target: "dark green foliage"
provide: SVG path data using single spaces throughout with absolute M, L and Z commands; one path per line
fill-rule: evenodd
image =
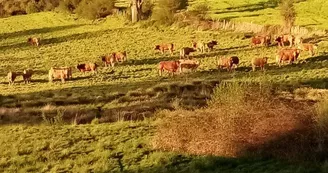
M 36 13 L 40 11 L 36 2 L 35 1 L 31 1 L 27 4 L 26 11 L 27 14 Z
M 152 16 L 154 20 L 155 20 L 160 24 L 168 25 L 174 23 L 174 14 L 179 10 L 183 9 L 187 7 L 187 1 L 185 0 L 159 0 L 156 5 Z
M 113 14 L 114 5 L 114 1 L 112 0 L 82 0 L 76 9 L 76 13 L 83 17 L 90 19 L 93 19 L 105 17 L 108 15 Z

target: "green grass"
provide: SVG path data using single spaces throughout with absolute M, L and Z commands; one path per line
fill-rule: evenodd
M 209 17 L 216 19 L 223 19 L 242 22 L 252 22 L 260 24 L 282 24 L 279 8 L 275 0 L 233 0 L 229 1 L 219 0 L 200 0 L 196 1 L 191 1 L 191 8 L 194 4 L 206 2 L 211 8 L 209 13 Z M 327 29 L 328 26 L 326 21 L 328 17 L 328 2 L 324 0 L 309 0 L 301 1 L 303 0 L 296 2 L 295 7 L 297 14 L 296 24 L 302 26 L 310 27 L 320 29 Z
M 146 121 L 135 123 L 121 123 L 93 125 L 63 126 L 47 126 L 42 116 L 49 117 L 58 117 L 58 109 L 63 113 L 62 118 L 65 124 L 82 124 L 91 122 L 97 114 L 97 106 L 102 107 L 100 123 L 127 120 L 140 120 L 151 116 L 159 110 L 180 108 L 193 109 L 205 106 L 214 86 L 222 80 L 267 81 L 280 84 L 307 85 L 317 88 L 327 88 L 328 69 L 327 52 L 328 41 L 319 42 L 319 53 L 313 58 L 307 53 L 302 54 L 302 63 L 279 68 L 273 64 L 277 47 L 261 48 L 250 48 L 248 39 L 244 39 L 244 34 L 220 31 L 196 31 L 190 28 L 172 29 L 168 27 L 159 28 L 153 27 L 147 28 L 125 25 L 121 18 L 110 18 L 93 22 L 57 13 L 48 12 L 0 19 L 0 67 L 0 122 L 1 126 L 0 143 L 0 168 L 5 172 L 62 172 L 69 170 L 76 172 L 116 172 L 120 171 L 117 156 L 123 152 L 122 164 L 127 172 L 134 172 L 138 170 L 146 172 L 293 172 L 320 172 L 316 166 L 295 165 L 274 160 L 258 159 L 233 159 L 182 155 L 151 150 L 150 141 L 155 125 Z M 165 42 L 172 42 L 176 44 L 176 50 L 184 46 L 190 46 L 191 40 L 219 40 L 219 45 L 214 52 L 202 54 L 196 53 L 194 57 L 200 60 L 201 64 L 197 72 L 181 74 L 172 78 L 158 76 L 157 65 L 160 61 L 178 59 L 178 50 L 172 57 L 153 51 L 154 44 Z M 128 61 L 118 65 L 113 69 L 101 67 L 97 75 L 81 74 L 75 69 L 73 73 L 73 80 L 62 85 L 59 80 L 50 85 L 47 80 L 47 72 L 51 66 L 70 66 L 75 67 L 77 63 L 96 62 L 102 66 L 99 56 L 108 52 L 126 50 L 128 54 Z M 216 66 L 217 56 L 238 55 L 241 61 L 238 71 L 231 73 L 217 70 Z M 31 84 L 25 85 L 19 77 L 14 86 L 8 86 L 6 76 L 9 70 L 20 71 L 29 67 L 36 71 Z M 270 57 L 270 65 L 266 72 L 251 72 L 250 61 L 252 57 L 265 55 Z M 41 48 L 36 48 L 27 44 L 26 39 L 31 36 L 41 37 Z M 138 148 L 141 143 L 142 149 Z
M 41 113 L 40 108 L 48 104 L 58 106 L 67 112 L 71 110 L 70 117 L 78 111 L 78 116 L 92 113 L 97 106 L 101 106 L 107 110 L 105 118 L 119 110 L 129 119 L 136 119 L 142 112 L 148 118 L 155 110 L 172 107 L 171 102 L 173 98 L 180 97 L 187 98 L 189 107 L 196 106 L 201 98 L 208 98 L 210 93 L 194 91 L 188 94 L 194 97 L 183 97 L 184 91 L 164 93 L 153 90 L 157 87 L 169 87 L 173 84 L 182 86 L 194 85 L 193 81 L 200 81 L 201 85 L 195 84 L 199 88 L 203 85 L 207 86 L 207 81 L 219 81 L 223 79 L 258 81 L 263 79 L 277 83 L 298 84 L 308 84 L 320 88 L 327 88 L 327 66 L 326 53 L 327 41 L 320 42 L 318 54 L 311 58 L 307 52 L 302 53 L 301 63 L 291 66 L 286 66 L 279 68 L 273 64 L 277 47 L 261 48 L 250 48 L 249 44 L 250 40 L 245 38 L 243 33 L 208 31 L 196 31 L 192 29 L 148 28 L 143 28 L 132 26 L 124 26 L 121 18 L 111 18 L 93 23 L 88 21 L 61 14 L 49 12 L 1 19 L 0 27 L 5 29 L 0 32 L 0 57 L 3 62 L 0 66 L 1 83 L 0 88 L 2 96 L 1 101 L 2 105 L 11 108 L 21 107 L 22 114 L 40 118 Z M 198 53 L 193 55 L 202 63 L 196 73 L 187 73 L 172 78 L 158 77 L 157 65 L 160 61 L 178 59 L 178 50 L 171 58 L 168 54 L 164 56 L 153 50 L 154 45 L 163 42 L 172 42 L 176 44 L 176 50 L 184 46 L 190 46 L 191 40 L 219 40 L 219 45 L 214 52 L 202 54 Z M 118 64 L 114 69 L 101 67 L 98 74 L 94 75 L 88 74 L 84 75 L 75 69 L 73 75 L 74 80 L 62 85 L 58 80 L 52 84 L 48 83 L 47 77 L 48 70 L 53 66 L 70 66 L 75 67 L 78 63 L 89 62 L 95 62 L 103 66 L 99 56 L 109 52 L 126 50 L 128 54 L 128 61 L 122 64 Z M 6 76 L 9 70 L 20 71 L 26 68 L 33 68 L 36 72 L 30 85 L 24 85 L 20 76 L 14 86 L 8 86 Z M 235 73 L 229 73 L 217 70 L 216 63 L 218 57 L 236 55 L 240 58 L 240 67 Z M 250 59 L 256 56 L 270 56 L 270 66 L 266 72 L 250 72 Z M 31 36 L 40 36 L 42 45 L 39 49 L 26 44 L 26 39 Z M 127 91 L 136 91 L 140 92 L 140 96 L 130 97 Z M 104 118 L 100 122 L 107 122 L 112 120 Z M 30 18 L 33 22 L 26 23 Z M 34 23 L 38 23 L 38 29 Z M 36 120 L 31 118 L 30 122 Z
M 147 121 L 139 123 L 125 122 L 120 122 L 113 124 L 85 125 L 74 126 L 70 125 L 64 126 L 33 126 L 17 125 L 1 126 L 0 142 L 1 146 L 0 159 L 0 172 L 7 172 L 97 172 L 143 172 L 147 173 L 156 172 L 183 172 L 188 173 L 195 172 L 238 172 L 242 173 L 251 172 L 295 172 L 299 173 L 312 172 L 321 172 L 320 167 L 294 164 L 270 159 L 259 159 L 243 158 L 239 159 L 214 157 L 208 156 L 197 156 L 183 155 L 175 153 L 156 151 L 152 149 L 150 141 L 154 131 L 154 124 Z

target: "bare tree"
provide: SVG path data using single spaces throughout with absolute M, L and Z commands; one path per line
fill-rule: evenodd
M 281 0 L 280 5 L 281 14 L 283 18 L 284 26 L 286 30 L 286 31 L 290 33 L 293 26 L 295 22 L 296 16 L 296 12 L 294 8 L 294 1 L 292 0 Z
M 131 7 L 132 23 L 138 22 L 141 18 L 142 12 L 142 5 L 144 1 L 142 0 L 131 0 Z

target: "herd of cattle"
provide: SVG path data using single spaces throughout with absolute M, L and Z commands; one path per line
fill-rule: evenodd
M 160 77 L 165 69 L 173 75 L 177 72 L 182 72 L 182 69 L 191 69 L 193 72 L 201 64 L 197 60 L 190 58 L 190 53 L 198 51 L 202 52 L 209 51 L 214 51 L 214 46 L 218 45 L 218 41 L 212 41 L 205 43 L 192 41 L 191 47 L 184 47 L 180 49 L 180 59 L 171 61 L 160 61 L 158 68 Z M 302 51 L 309 51 L 312 56 L 315 54 L 315 49 L 317 49 L 317 45 L 310 43 L 303 43 L 303 39 L 289 34 L 284 34 L 275 38 L 274 40 L 280 48 L 279 49 L 276 56 L 276 62 L 280 67 L 282 63 L 287 62 L 290 64 L 296 61 Z M 53 67 L 48 71 L 49 82 L 51 82 L 55 79 L 62 79 L 60 80 L 65 83 L 65 79 L 72 79 L 72 67 Z M 106 68 L 109 64 L 112 68 L 117 63 L 127 61 L 127 54 L 125 50 L 124 52 L 114 52 L 108 55 L 104 55 L 100 57 Z M 236 56 L 231 56 L 229 57 L 220 57 L 217 63 L 218 68 L 221 69 L 225 68 L 229 71 L 236 69 L 239 63 L 239 58 Z M 24 83 L 30 83 L 33 72 L 32 70 L 25 70 L 22 72 L 14 72 L 10 71 L 7 76 L 8 78 L 9 84 L 13 84 L 17 76 L 22 76 Z M 270 35 L 263 34 L 254 36 L 251 39 L 251 47 L 260 45 L 263 46 L 269 46 L 272 39 Z M 257 66 L 263 70 L 268 61 L 269 57 L 256 57 L 251 60 L 253 72 Z M 79 64 L 75 67 L 81 72 L 85 72 L 90 71 L 95 74 L 98 66 L 96 63 L 86 63 L 84 64 Z M 172 56 L 174 52 L 174 43 L 168 44 L 160 44 L 155 46 L 155 50 L 159 51 L 163 54 L 168 50 Z M 27 42 L 34 46 L 40 46 L 40 38 L 32 37 L 28 38 Z M 286 43 L 290 44 L 288 48 L 284 47 Z

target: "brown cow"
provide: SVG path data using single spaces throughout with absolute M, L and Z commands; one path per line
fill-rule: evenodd
M 187 55 L 188 59 L 191 52 L 195 52 L 196 50 L 197 49 L 187 47 L 183 47 L 180 51 L 180 59 L 182 59 L 186 57 Z
M 33 37 L 29 37 L 27 41 L 29 43 L 32 45 L 37 46 L 39 46 L 40 42 L 40 38 Z
M 8 81 L 9 81 L 9 85 L 15 84 L 14 83 L 14 82 L 17 76 L 23 75 L 19 72 L 14 72 L 10 71 L 7 75 Z
M 180 66 L 180 62 L 178 61 L 161 61 L 159 64 L 158 68 L 159 70 L 159 75 L 162 76 L 162 72 L 165 70 L 172 73 L 172 77 L 176 71 L 177 72 Z
M 282 49 L 279 51 L 277 56 L 276 57 L 276 61 L 278 64 L 280 68 L 281 64 L 282 63 L 288 61 L 290 65 L 291 64 L 295 61 L 297 61 L 298 56 L 299 57 L 301 50 L 299 49 L 293 48 L 289 48 L 291 49 Z
M 265 57 L 261 58 L 254 58 L 251 60 L 252 68 L 252 69 L 254 72 L 256 67 L 260 67 L 262 71 L 263 69 L 264 71 L 265 65 L 266 65 L 268 61 L 268 57 Z
M 217 64 L 219 69 L 226 68 L 227 68 L 227 71 L 230 71 L 233 65 L 233 61 L 231 57 L 220 57 L 219 61 L 218 59 L 218 64 Z
M 236 56 L 232 56 L 230 57 L 232 61 L 232 65 L 233 69 L 236 69 L 238 66 L 239 62 L 239 58 Z
M 203 53 L 205 50 L 205 43 L 203 42 L 198 42 L 192 41 L 192 47 L 198 51 L 198 50 Z
M 86 63 L 84 64 L 79 64 L 77 65 L 77 69 L 81 72 L 85 73 L 87 71 L 92 71 L 90 72 L 95 73 L 97 69 L 98 65 L 95 63 Z
M 127 56 L 126 51 L 123 52 L 115 52 L 110 55 L 107 55 L 101 56 L 101 58 L 105 65 L 106 68 L 109 63 L 113 68 L 115 64 L 115 63 L 119 62 L 123 62 L 127 60 Z
M 31 70 L 24 70 L 22 74 L 25 85 L 26 84 L 31 82 L 31 78 L 33 74 L 33 71 Z
M 161 51 L 162 54 L 164 54 L 165 50 L 168 50 L 172 56 L 174 49 L 174 44 L 172 43 L 168 43 L 170 44 L 165 44 L 155 45 L 155 49 L 153 50 L 157 50 Z
M 54 78 L 55 79 L 61 79 L 62 83 L 65 83 L 65 79 L 72 79 L 72 68 L 70 67 L 52 67 L 49 71 L 49 82 L 52 82 Z
M 285 34 L 278 36 L 275 40 L 278 44 L 278 46 L 282 47 L 280 46 L 284 47 L 286 41 L 287 42 L 288 42 L 290 46 L 291 47 L 292 47 L 295 41 L 295 37 L 292 35 L 286 34 Z
M 312 56 L 316 55 L 315 54 L 315 50 L 317 49 L 317 45 L 316 44 L 308 43 L 302 43 L 297 47 L 300 49 L 304 51 L 308 51 L 311 55 Z
M 181 73 L 183 68 L 188 69 L 192 69 L 190 70 L 195 71 L 198 67 L 200 64 L 200 62 L 196 60 L 187 60 L 181 59 L 180 61 L 179 59 L 180 67 L 180 71 Z
M 208 46 L 209 51 L 213 51 L 214 47 L 214 46 L 218 45 L 218 42 L 216 41 L 211 41 L 207 43 L 206 42 L 207 48 Z
M 253 47 L 257 45 L 260 45 L 264 46 L 262 45 L 269 46 L 271 43 L 271 36 L 269 35 L 256 35 L 258 36 L 253 36 L 251 40 L 251 47 Z

